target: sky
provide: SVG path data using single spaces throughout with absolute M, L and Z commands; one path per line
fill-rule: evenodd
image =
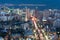
M 55 9 L 53 8 L 58 9 L 60 9 L 60 0 L 0 0 L 0 4 L 6 4 L 4 3 L 11 4 L 42 4 L 47 5 L 41 8 L 47 8 L 45 9 L 50 8 Z

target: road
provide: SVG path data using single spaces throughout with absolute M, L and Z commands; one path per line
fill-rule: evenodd
M 49 40 L 51 40 L 47 38 L 49 37 L 46 35 L 44 30 L 43 29 L 39 29 L 39 26 L 37 26 L 37 18 L 33 17 L 32 18 L 32 22 L 34 23 L 35 31 L 39 34 L 35 34 L 36 40 Z M 37 37 L 37 35 L 38 35 L 38 36 Z M 44 35 L 44 36 L 43 37 L 43 35 Z M 37 38 L 38 38 L 39 39 L 37 39 Z

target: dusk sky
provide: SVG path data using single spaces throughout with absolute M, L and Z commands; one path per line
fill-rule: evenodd
M 47 5 L 43 8 L 53 8 L 60 9 L 60 0 L 0 0 L 0 4 L 6 4 L 4 3 L 13 4 L 42 4 Z

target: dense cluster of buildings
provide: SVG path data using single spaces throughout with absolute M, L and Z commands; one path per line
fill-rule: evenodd
M 59 21 L 60 17 L 60 10 L 54 9 L 48 9 L 41 11 L 42 10 L 38 10 L 38 8 L 34 9 L 30 9 L 26 7 L 22 9 L 17 9 L 19 8 L 15 9 L 11 9 L 7 7 L 4 7 L 0 8 L 0 21 L 3 21 L 1 20 L 5 21 L 9 20 L 9 21 L 13 19 L 22 21 L 25 20 L 25 21 L 30 19 L 32 15 L 33 16 L 34 16 L 40 20 L 40 23 L 42 23 L 42 21 L 47 21 L 47 25 L 49 22 L 53 24 L 53 26 L 55 26 L 55 22 L 58 21 Z
M 2 7 L 0 8 L 0 25 L 2 24 L 4 26 L 3 24 L 6 24 L 6 23 L 9 24 L 10 23 L 11 26 L 11 24 L 14 25 L 13 23 L 15 23 L 15 21 L 19 23 L 20 21 L 21 25 L 19 24 L 20 26 L 25 26 L 21 28 L 27 29 L 26 31 L 28 30 L 30 30 L 30 33 L 34 34 L 32 32 L 32 30 L 30 29 L 31 25 L 29 23 L 27 23 L 27 21 L 30 21 L 30 23 L 33 23 L 31 21 L 32 16 L 34 16 L 35 18 L 37 18 L 40 24 L 41 25 L 43 26 L 43 28 L 48 28 L 51 29 L 51 32 L 52 32 L 52 30 L 55 30 L 53 32 L 56 32 L 56 29 L 60 28 L 60 10 L 57 9 L 45 9 L 45 10 L 38 10 L 38 8 L 35 9 L 30 9 L 26 7 L 22 9 L 17 8 L 17 9 L 12 8 L 12 9 L 7 7 Z M 28 35 L 29 35 L 29 32 Z M 28 27 L 28 26 L 30 26 Z M 25 23 L 24 22 L 25 22 Z M 24 24 L 23 24 L 24 23 Z M 8 25 L 9 26 L 9 25 Z M 7 26 L 6 26 L 7 27 Z M 1 28 L 1 27 L 0 28 Z M 58 32 L 59 32 L 59 31 Z

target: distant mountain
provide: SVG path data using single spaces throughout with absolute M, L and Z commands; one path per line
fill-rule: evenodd
M 43 4 L 47 5 L 43 7 L 39 7 L 39 8 L 44 9 L 52 8 L 52 9 L 56 8 L 54 9 L 60 9 L 60 0 L 0 0 L 0 4 L 6 4 L 4 3 L 11 4 Z M 17 7 L 17 6 L 16 5 L 16 7 Z

